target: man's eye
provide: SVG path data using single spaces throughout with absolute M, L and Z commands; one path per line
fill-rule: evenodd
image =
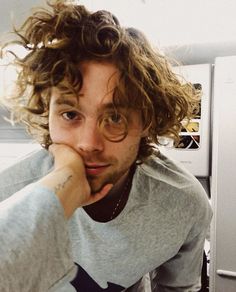
M 114 142 L 118 142 L 124 139 L 126 136 L 128 132 L 128 122 L 126 116 L 120 113 L 116 112 L 110 112 L 112 113 L 107 113 L 100 119 L 99 124 L 100 129 L 105 137 L 106 138 L 110 141 Z
M 115 124 L 118 124 L 122 122 L 122 118 L 121 114 L 117 113 L 114 113 L 110 115 L 109 114 L 108 121 Z
M 80 119 L 79 114 L 75 111 L 67 111 L 69 112 L 64 112 L 62 115 L 62 117 L 66 120 L 76 120 Z

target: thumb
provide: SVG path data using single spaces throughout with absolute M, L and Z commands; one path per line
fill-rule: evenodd
M 86 205 L 89 205 L 96 202 L 100 200 L 107 195 L 112 188 L 113 186 L 113 184 L 106 184 L 100 191 L 92 194 L 89 201 Z
M 62 145 L 58 144 L 51 144 L 48 149 L 48 150 L 52 155 L 54 159 L 54 167 L 57 169 L 63 161 L 64 159 L 65 154 L 63 153 L 66 151 L 63 151 Z
M 60 152 L 60 145 L 56 144 L 51 144 L 48 149 L 48 150 L 52 155 L 54 158 L 54 160 L 57 156 L 59 150 Z
M 61 146 L 60 144 L 56 144 L 54 143 L 50 145 L 48 149 L 49 152 L 54 156 L 55 156 L 56 152 L 60 150 Z

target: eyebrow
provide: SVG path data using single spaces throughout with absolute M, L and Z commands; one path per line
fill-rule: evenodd
M 102 104 L 98 110 L 99 113 L 100 111 L 100 113 L 107 110 L 109 111 L 110 110 L 116 111 L 117 109 L 118 111 L 126 108 L 123 106 L 115 106 L 114 103 L 110 102 L 108 102 L 103 104 Z
M 115 109 L 118 107 L 115 107 L 114 103 L 110 102 L 106 103 L 105 103 L 101 105 L 101 110 L 106 109 Z
M 53 103 L 55 105 L 68 105 L 72 107 L 78 107 L 79 109 L 79 103 L 78 99 L 74 98 L 64 97 L 66 96 L 61 96 L 55 99 Z M 107 110 L 112 109 L 116 109 L 120 108 L 121 109 L 125 107 L 119 106 L 115 107 L 114 103 L 110 102 L 108 102 L 103 104 L 102 104 L 100 108 L 99 107 L 99 111 Z M 83 96 L 82 94 L 79 96 Z
M 82 108 L 80 107 L 79 100 L 78 98 L 74 96 L 72 97 L 60 95 L 53 101 L 53 105 L 56 106 L 64 106 L 66 105 L 77 109 L 78 110 L 82 111 Z M 100 105 L 99 108 L 96 109 L 97 114 L 101 114 L 105 111 L 118 110 L 118 111 L 123 109 L 126 107 L 122 106 L 115 106 L 113 102 L 108 102 Z M 83 94 L 79 94 L 78 97 L 83 96 L 85 95 Z
M 72 107 L 78 106 L 78 100 L 75 98 L 70 98 L 62 96 L 61 96 L 57 98 L 56 98 L 53 103 L 55 105 L 68 105 Z

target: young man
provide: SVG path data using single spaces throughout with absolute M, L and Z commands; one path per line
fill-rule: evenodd
M 143 35 L 133 29 L 122 28 L 116 18 L 106 10 L 91 13 L 82 6 L 57 2 L 48 11 L 38 10 L 27 20 L 18 33 L 21 44 L 30 51 L 23 59 L 15 59 L 20 71 L 15 96 L 8 98 L 7 103 L 17 119 L 26 124 L 28 129 L 44 149 L 31 155 L 3 172 L 0 179 L 0 232 L 1 236 L 0 255 L 0 291 L 124 291 L 199 291 L 204 240 L 211 218 L 211 210 L 204 190 L 193 176 L 159 152 L 156 147 L 160 137 L 171 137 L 177 141 L 182 119 L 191 117 L 195 109 L 199 93 L 189 84 L 182 85 L 172 72 L 165 58 L 153 50 Z

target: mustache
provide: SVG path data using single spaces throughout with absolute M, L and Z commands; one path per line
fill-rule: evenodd
M 117 162 L 118 161 L 117 158 L 116 158 L 112 156 L 105 156 L 99 153 L 96 153 L 92 154 L 91 153 L 82 155 L 81 156 L 83 160 L 84 164 L 98 163 L 109 164 L 113 164 Z

